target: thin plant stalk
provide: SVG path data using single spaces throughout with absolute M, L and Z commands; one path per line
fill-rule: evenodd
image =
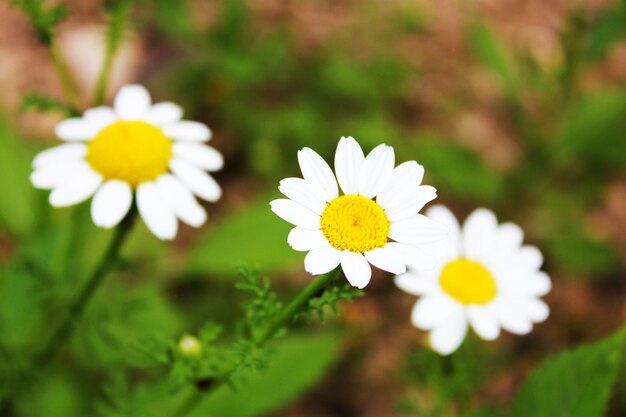
M 59 77 L 63 89 L 67 99 L 75 111 L 78 112 L 81 107 L 81 102 L 77 87 L 72 78 L 66 63 L 54 39 L 48 45 L 48 49 L 56 71 Z
M 271 320 L 268 326 L 261 332 L 253 336 L 251 341 L 255 347 L 260 348 L 276 334 L 280 330 L 290 323 L 309 301 L 319 295 L 339 274 L 340 267 L 332 271 L 318 277 L 314 280 L 303 290 Z M 212 384 L 210 390 L 201 391 L 197 390 L 184 402 L 174 415 L 176 417 L 184 417 L 197 408 L 204 399 L 222 385 L 228 382 L 234 371 L 227 373 Z M 233 369 L 237 369 L 236 365 Z
M 80 293 L 72 304 L 64 321 L 54 334 L 46 346 L 38 356 L 34 359 L 34 368 L 39 370 L 49 364 L 56 356 L 59 350 L 72 335 L 86 308 L 97 289 L 98 289 L 109 272 L 114 268 L 118 261 L 120 251 L 128 235 L 131 230 L 137 215 L 136 209 L 134 207 L 122 222 L 118 225 L 106 251 L 101 260 L 87 281 Z

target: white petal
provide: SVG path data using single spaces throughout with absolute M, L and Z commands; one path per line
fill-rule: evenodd
M 63 140 L 70 141 L 86 141 L 91 139 L 96 136 L 100 129 L 97 125 L 91 124 L 81 118 L 70 118 L 62 121 L 56 126 L 55 131 L 56 136 Z
M 463 315 L 463 311 L 461 306 L 450 298 L 441 294 L 429 296 L 424 297 L 417 301 L 412 310 L 411 315 L 411 321 L 413 325 L 421 329 L 426 330 L 432 329 L 450 317 L 456 315 Z
M 109 107 L 104 106 L 100 106 L 95 108 L 89 109 L 84 112 L 83 118 L 85 121 L 99 130 L 113 123 L 118 119 L 114 111 Z
M 481 306 L 472 305 L 468 307 L 468 320 L 474 330 L 478 335 L 480 337 L 485 340 L 494 340 L 500 335 L 500 328 L 497 319 L 490 313 L 489 309 Z
M 40 168 L 47 165 L 62 164 L 83 159 L 87 152 L 87 146 L 82 143 L 70 143 L 57 146 L 41 152 L 35 156 L 32 164 L 34 168 Z
M 432 271 L 435 267 L 437 261 L 433 255 L 417 246 L 394 242 L 388 242 L 386 247 L 391 249 L 392 248 L 401 255 L 404 261 L 407 265 L 420 270 L 421 271 Z
M 453 213 L 446 207 L 442 205 L 436 205 L 429 208 L 426 212 L 426 216 L 432 220 L 444 225 L 449 228 L 449 233 L 448 238 L 436 243 L 433 248 L 433 249 L 443 262 L 462 256 L 461 251 L 461 232 L 459 223 Z
M 210 202 L 215 202 L 221 198 L 222 191 L 218 183 L 207 173 L 184 161 L 175 157 L 168 163 L 171 170 L 194 194 L 203 199 Z
M 144 120 L 149 123 L 158 126 L 164 126 L 178 121 L 182 118 L 183 112 L 181 107 L 171 102 L 162 102 L 154 105 L 148 110 Z
M 106 228 L 110 228 L 118 224 L 127 214 L 132 204 L 132 190 L 128 183 L 116 180 L 110 180 L 105 183 L 99 188 L 95 194 L 91 204 L 91 213 L 94 223 L 98 226 Z
M 145 224 L 152 233 L 160 239 L 165 240 L 171 240 L 176 236 L 178 224 L 174 214 L 166 203 L 161 197 L 156 186 L 153 182 L 143 183 L 138 187 L 136 197 L 138 210 Z
M 450 317 L 433 329 L 430 335 L 430 342 L 433 349 L 444 356 L 456 351 L 463 341 L 467 331 L 467 320 L 463 314 L 458 314 Z
M 30 177 L 31 183 L 37 188 L 46 189 L 50 189 L 79 177 L 84 173 L 93 171 L 89 165 L 89 164 L 82 160 L 78 160 L 64 164 L 60 164 L 46 165 L 35 170 Z
M 220 152 L 209 146 L 202 144 L 195 143 L 175 142 L 172 147 L 174 154 L 199 168 L 209 171 L 215 171 L 219 170 L 223 167 L 224 161 L 223 157 Z
M 368 262 L 380 269 L 395 274 L 403 274 L 406 270 L 406 263 L 399 253 L 385 246 L 385 247 L 375 249 L 365 253 L 364 255 Z
M 349 283 L 354 287 L 362 289 L 370 282 L 372 272 L 370 265 L 362 254 L 352 252 L 345 250 L 340 253 L 340 258 L 342 269 Z
M 502 328 L 512 333 L 520 335 L 528 334 L 532 329 L 532 323 L 528 318 L 524 316 L 523 312 L 518 309 L 514 303 L 506 302 L 503 300 L 499 306 L 497 313 L 497 317 Z
M 345 194 L 357 194 L 359 177 L 361 166 L 365 158 L 361 148 L 354 138 L 350 137 L 342 137 L 338 144 L 335 156 L 335 172 L 340 186 Z
M 552 289 L 552 284 L 550 278 L 545 272 L 539 271 L 530 278 L 524 283 L 524 287 L 528 290 L 529 294 L 537 296 L 542 296 L 547 294 Z
M 493 212 L 483 208 L 479 208 L 472 212 L 468 217 L 463 226 L 463 234 L 462 238 L 463 251 L 464 255 L 473 260 L 483 260 L 490 257 L 496 244 L 497 220 Z
M 277 199 L 270 202 L 271 210 L 284 220 L 297 226 L 312 230 L 319 230 L 320 226 L 320 217 L 305 207 L 289 199 Z
M 199 227 L 205 223 L 207 218 L 205 210 L 197 201 L 189 189 L 182 184 L 177 178 L 170 174 L 162 174 L 156 181 L 156 186 L 163 201 L 167 203 L 176 216 L 185 223 L 193 227 Z
M 532 246 L 524 246 L 516 253 L 516 261 L 520 267 L 526 270 L 532 270 L 534 271 L 540 269 L 543 262 L 543 257 L 540 251 L 536 247 Z
M 204 124 L 199 122 L 182 120 L 168 125 L 162 128 L 163 132 L 166 136 L 176 140 L 195 142 L 206 142 L 211 138 L 212 134 L 211 130 Z
M 304 179 L 321 194 L 326 201 L 330 201 L 338 196 L 338 188 L 337 183 L 331 169 L 321 156 L 309 148 L 304 148 L 298 152 L 298 160 Z
M 424 168 L 415 161 L 408 161 L 399 165 L 394 169 L 389 181 L 377 195 L 377 202 L 384 205 L 389 205 L 391 200 L 406 189 L 418 187 L 421 183 L 424 173 Z
M 50 204 L 54 207 L 65 207 L 79 203 L 91 197 L 98 188 L 102 182 L 102 177 L 91 169 L 82 172 L 77 176 L 62 183 L 53 190 L 49 197 Z
M 514 250 L 518 249 L 522 245 L 523 237 L 523 232 L 520 227 L 515 224 L 511 223 L 504 223 L 499 226 L 497 240 L 498 238 L 498 245 L 505 248 L 509 250 Z
M 143 120 L 145 117 L 151 105 L 151 99 L 147 90 L 142 85 L 126 85 L 119 90 L 114 101 L 114 108 L 117 115 L 120 119 L 129 120 Z
M 397 287 L 406 292 L 413 295 L 424 296 L 433 293 L 437 288 L 437 281 L 431 276 L 421 273 L 417 273 L 412 270 L 410 270 L 406 273 L 395 277 L 394 281 Z
M 435 222 L 424 216 L 419 214 L 411 218 L 391 223 L 389 237 L 401 243 L 414 244 L 425 244 L 435 242 L 448 236 L 448 232 L 447 228 L 439 223 Z
M 520 305 L 520 309 L 522 309 L 525 315 L 533 322 L 537 323 L 545 321 L 548 317 L 550 312 L 549 308 L 547 304 L 541 300 L 533 298 L 527 298 L 519 301 Z
M 311 274 L 316 275 L 323 274 L 331 271 L 339 265 L 340 261 L 340 252 L 328 245 L 315 249 L 314 249 L 307 253 L 304 263 L 305 267 L 305 270 Z
M 317 189 L 309 184 L 306 180 L 299 178 L 288 178 L 281 180 L 278 190 L 290 199 L 304 206 L 318 215 L 322 214 L 327 205 L 326 201 L 321 195 L 317 193 Z
M 397 221 L 406 219 L 415 215 L 429 202 L 437 197 L 437 193 L 435 188 L 430 186 L 406 187 L 397 194 L 383 203 L 377 197 L 377 202 L 383 207 L 390 221 Z
M 295 251 L 308 251 L 328 245 L 328 243 L 321 230 L 313 230 L 300 227 L 295 227 L 290 232 L 288 236 L 288 243 Z
M 393 174 L 395 161 L 395 156 L 393 148 L 387 145 L 381 144 L 372 150 L 365 159 L 361 167 L 361 171 L 359 175 L 359 193 L 369 198 L 372 198 L 382 191 L 387 184 Z

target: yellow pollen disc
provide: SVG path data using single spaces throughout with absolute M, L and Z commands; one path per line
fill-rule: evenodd
M 439 278 L 440 285 L 451 297 L 463 304 L 486 304 L 495 298 L 497 291 L 495 280 L 491 273 L 480 263 L 464 258 L 459 258 L 448 263 L 443 269 Z
M 390 223 L 382 207 L 372 200 L 360 195 L 345 195 L 336 198 L 328 204 L 321 216 L 321 230 L 332 246 L 341 251 L 346 249 L 352 252 L 363 253 L 376 248 L 384 247 L 387 242 L 390 227 Z
M 115 179 L 130 183 L 134 188 L 143 182 L 153 180 L 168 171 L 168 165 L 172 155 L 172 141 L 163 134 L 160 128 L 141 121 L 117 121 L 100 131 L 88 144 L 86 159 L 93 169 L 102 175 L 106 180 Z

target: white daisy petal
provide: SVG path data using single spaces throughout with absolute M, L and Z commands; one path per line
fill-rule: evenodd
M 144 120 L 148 123 L 158 126 L 164 126 L 178 121 L 182 118 L 183 112 L 182 107 L 170 102 L 161 102 L 150 107 L 145 116 Z
M 203 207 L 199 204 L 189 189 L 179 180 L 171 174 L 162 174 L 156 181 L 156 186 L 163 201 L 167 204 L 177 217 L 185 223 L 193 227 L 199 227 L 205 223 L 207 218 L 207 214 Z
M 280 192 L 290 199 L 304 206 L 315 213 L 321 215 L 326 207 L 327 204 L 322 195 L 318 194 L 316 188 L 310 185 L 306 180 L 299 178 L 287 178 L 280 181 L 280 184 L 278 188 Z
M 277 199 L 270 202 L 271 210 L 285 221 L 300 227 L 311 230 L 319 230 L 320 226 L 320 217 L 305 207 L 289 199 Z
M 114 108 L 117 115 L 120 119 L 127 120 L 143 120 L 147 113 L 151 105 L 151 97 L 147 90 L 142 85 L 126 85 L 120 89 L 115 98 L 114 103 Z
M 487 308 L 474 305 L 470 305 L 467 310 L 469 322 L 474 330 L 478 335 L 480 337 L 485 340 L 494 340 L 500 335 L 500 328 L 497 319 L 493 316 Z
M 55 131 L 56 136 L 61 139 L 67 141 L 87 141 L 96 136 L 100 129 L 96 124 L 92 124 L 81 118 L 70 118 L 62 121 L 56 126 Z
M 155 183 L 151 182 L 147 182 L 142 184 L 138 187 L 136 197 L 138 210 L 145 224 L 152 233 L 160 239 L 165 240 L 171 240 L 176 236 L 178 226 L 176 218 L 173 212 L 165 201 L 161 197 Z
M 435 242 L 446 237 L 448 233 L 447 228 L 439 223 L 435 222 L 424 216 L 419 214 L 411 218 L 391 223 L 389 237 L 401 243 L 414 244 L 425 244 Z
M 224 161 L 223 157 L 220 152 L 209 146 L 202 144 L 195 143 L 175 142 L 172 146 L 173 151 L 176 156 L 187 161 L 197 167 L 211 172 L 220 170 L 223 167 Z
M 194 194 L 203 199 L 210 202 L 215 202 L 221 198 L 222 191 L 218 183 L 207 173 L 183 160 L 173 157 L 169 164 L 171 170 Z
M 394 277 L 394 282 L 398 288 L 410 294 L 415 295 L 422 296 L 430 294 L 434 292 L 438 289 L 438 282 L 431 275 L 420 273 L 410 270 L 404 274 Z
M 415 161 L 407 161 L 397 166 L 394 170 L 388 182 L 378 194 L 377 197 L 377 202 L 384 206 L 387 206 L 391 204 L 391 200 L 399 194 L 410 188 L 410 189 L 418 187 L 421 183 L 424 173 L 424 168 Z
M 463 226 L 463 252 L 468 258 L 478 260 L 488 258 L 494 247 L 497 227 L 497 220 L 493 212 L 483 208 L 480 208 L 471 213 L 468 217 Z
M 337 183 L 331 169 L 321 156 L 311 149 L 306 147 L 298 152 L 298 160 L 304 179 L 321 194 L 326 201 L 330 201 L 338 196 L 338 188 Z
M 381 144 L 372 150 L 365 159 L 361 167 L 361 171 L 359 175 L 359 193 L 369 198 L 375 197 L 387 184 L 393 174 L 395 161 L 395 156 L 393 148 L 387 145 Z
M 93 171 L 87 163 L 81 160 L 60 164 L 49 164 L 37 169 L 31 174 L 30 179 L 34 187 L 42 189 L 51 189 L 80 176 L 81 175 L 86 172 L 88 173 Z
M 389 220 L 393 222 L 406 219 L 415 215 L 429 202 L 437 197 L 437 193 L 435 188 L 430 186 L 419 186 L 417 187 L 407 187 L 396 195 L 393 199 L 384 203 L 378 200 L 377 201 L 384 209 Z
M 102 177 L 91 169 L 83 171 L 78 175 L 62 183 L 53 189 L 49 197 L 50 204 L 54 207 L 67 207 L 81 202 L 91 197 L 98 188 L 102 182 Z
M 550 278 L 546 273 L 540 271 L 532 275 L 524 284 L 524 287 L 527 288 L 529 294 L 536 296 L 543 296 L 550 292 L 552 285 Z
M 331 271 L 337 267 L 340 263 L 340 252 L 329 245 L 327 245 L 310 251 L 306 255 L 304 263 L 306 271 L 313 275 L 320 275 Z
M 517 253 L 517 261 L 524 269 L 529 270 L 538 270 L 543 263 L 543 257 L 540 251 L 536 247 L 532 246 L 523 246 Z
M 335 171 L 337 179 L 341 188 L 345 194 L 358 194 L 358 185 L 361 166 L 365 158 L 361 148 L 354 138 L 350 137 L 342 137 L 339 142 L 335 156 Z
M 133 194 L 131 188 L 128 183 L 116 180 L 109 180 L 102 185 L 96 192 L 91 204 L 91 215 L 94 222 L 97 226 L 108 228 L 115 226 L 125 217 L 131 207 Z
M 440 257 L 441 261 L 448 261 L 461 256 L 461 232 L 459 223 L 453 213 L 446 207 L 442 205 L 436 205 L 429 208 L 426 212 L 426 217 L 447 227 L 449 231 L 448 238 L 435 243 L 434 247 L 431 249 Z
M 87 152 L 87 146 L 82 143 L 68 143 L 66 144 L 59 145 L 41 152 L 35 157 L 32 164 L 35 169 L 40 168 L 48 165 L 63 164 L 83 159 Z
M 546 303 L 541 300 L 534 298 L 527 298 L 520 301 L 521 306 L 520 307 L 525 313 L 526 315 L 532 322 L 537 323 L 545 321 L 548 317 L 550 312 L 549 308 Z
M 407 265 L 420 270 L 421 271 L 432 271 L 435 267 L 435 257 L 430 253 L 418 246 L 394 242 L 388 242 L 386 247 L 393 248 L 396 252 L 402 256 L 404 261 Z
M 117 117 L 115 113 L 112 108 L 104 106 L 99 106 L 101 107 L 92 108 L 85 111 L 83 117 L 84 120 L 98 130 L 102 129 L 116 121 Z
M 433 329 L 430 334 L 430 344 L 433 349 L 442 355 L 447 355 L 457 350 L 462 343 L 467 332 L 467 321 L 464 315 L 462 314 L 454 314 Z
M 380 269 L 395 274 L 401 274 L 406 272 L 406 264 L 402 256 L 387 245 L 387 246 L 375 249 L 365 253 L 364 255 L 368 262 Z
M 178 121 L 163 127 L 163 132 L 166 136 L 176 140 L 195 142 L 205 142 L 211 139 L 212 133 L 210 129 L 204 124 L 199 122 L 182 120 L 184 121 Z
M 288 243 L 295 251 L 309 251 L 328 245 L 328 243 L 321 230 L 313 230 L 300 227 L 295 227 L 290 232 L 288 236 Z
M 362 289 L 368 284 L 371 278 L 372 271 L 370 265 L 362 254 L 352 252 L 345 250 L 340 253 L 340 258 L 342 269 L 349 283 L 354 287 Z
M 499 246 L 511 250 L 515 250 L 521 247 L 523 239 L 523 232 L 520 227 L 515 224 L 511 223 L 504 223 L 499 226 L 498 231 L 498 235 L 497 237 Z
M 452 315 L 462 315 L 463 311 L 461 306 L 450 298 L 442 294 L 437 294 L 424 297 L 417 301 L 412 310 L 411 315 L 411 321 L 414 326 L 424 330 L 429 330 L 446 320 Z
M 497 318 L 502 328 L 512 333 L 522 335 L 528 334 L 532 329 L 532 322 L 526 317 L 524 317 L 523 313 L 517 310 L 515 305 L 509 302 L 505 303 L 503 299 L 499 308 L 498 307 Z

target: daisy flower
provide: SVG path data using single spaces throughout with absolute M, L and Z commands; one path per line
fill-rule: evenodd
M 182 109 L 174 103 L 166 102 L 152 104 L 150 95 L 144 87 L 139 85 L 128 85 L 121 88 L 114 101 L 113 108 L 103 106 L 86 110 L 82 117 L 66 119 L 56 126 L 56 135 L 67 143 L 42 152 L 34 158 L 31 182 L 37 188 L 52 190 L 48 199 L 53 207 L 64 207 L 79 203 L 93 196 L 91 204 L 91 215 L 96 226 L 110 228 L 118 224 L 126 215 L 131 207 L 134 194 L 139 213 L 147 226 L 159 239 L 174 239 L 178 229 L 177 218 L 194 227 L 200 227 L 206 220 L 206 213 L 194 196 L 214 203 L 221 197 L 221 188 L 206 171 L 217 171 L 223 166 L 223 158 L 219 152 L 203 143 L 210 139 L 211 131 L 203 123 L 182 120 Z
M 450 233 L 448 240 L 433 246 L 438 255 L 438 265 L 432 270 L 414 269 L 396 277 L 395 282 L 398 287 L 411 294 L 420 296 L 412 311 L 411 320 L 414 326 L 424 330 L 430 330 L 430 342 L 433 349 L 443 355 L 450 354 L 460 346 L 470 325 L 483 340 L 494 340 L 499 336 L 501 328 L 516 334 L 527 334 L 532 330 L 533 324 L 544 321 L 549 315 L 549 307 L 539 298 L 551 290 L 551 281 L 548 275 L 540 270 L 543 260 L 540 250 L 533 246 L 522 246 L 523 232 L 517 225 L 510 223 L 498 224 L 494 213 L 485 209 L 477 209 L 467 218 L 462 229 L 453 214 L 444 206 L 434 206 L 425 213 L 428 217 L 449 227 Z
M 341 265 L 345 276 L 353 287 L 364 288 L 370 280 L 372 272 L 370 265 L 395 274 L 405 272 L 408 261 L 424 258 L 418 246 L 441 239 L 446 233 L 445 227 L 417 213 L 423 206 L 437 196 L 434 187 L 421 185 L 424 168 L 412 160 L 395 167 L 394 148 L 382 144 L 373 149 L 366 157 L 358 143 L 351 137 L 343 137 L 339 142 L 335 157 L 335 174 L 323 159 L 312 149 L 304 148 L 298 152 L 298 161 L 304 178 L 286 178 L 280 182 L 279 190 L 288 198 L 275 200 L 270 203 L 273 212 L 295 226 L 289 234 L 288 242 L 294 250 L 308 252 L 304 261 L 305 270 L 314 275 L 326 273 Z M 340 196 L 337 181 L 343 192 Z

